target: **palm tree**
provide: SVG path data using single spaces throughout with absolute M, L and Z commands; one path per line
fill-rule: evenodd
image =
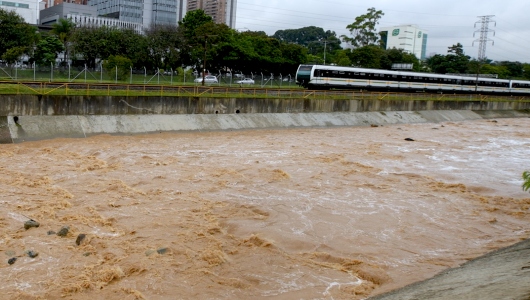
M 68 42 L 70 38 L 72 32 L 76 25 L 70 19 L 66 19 L 60 18 L 56 23 L 52 25 L 52 33 L 56 35 L 63 44 L 65 50 L 64 51 L 64 57 L 63 61 L 65 62 L 67 61 L 68 49 Z

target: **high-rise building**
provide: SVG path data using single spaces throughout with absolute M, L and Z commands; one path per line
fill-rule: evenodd
M 187 7 L 187 11 L 191 11 L 201 9 L 208 15 L 212 17 L 215 22 L 220 24 L 223 23 L 227 25 L 232 28 L 235 28 L 237 3 L 236 0 L 188 0 Z
M 148 28 L 152 25 L 177 25 L 178 21 L 182 20 L 184 7 L 184 0 L 88 0 L 88 5 L 97 7 L 99 17 L 100 16 L 117 19 L 122 21 L 138 23 L 142 24 L 144 29 Z
M 402 49 L 413 54 L 419 59 L 424 60 L 426 57 L 427 40 L 428 36 L 427 32 L 421 29 L 416 25 L 400 25 L 398 26 L 381 28 L 382 40 L 385 49 L 393 49 L 391 48 Z
M 126 29 L 131 29 L 141 34 L 143 27 L 141 23 L 138 23 L 123 21 L 113 18 L 99 17 L 97 11 L 96 7 L 85 5 L 66 2 L 61 2 L 61 4 L 55 4 L 51 7 L 47 8 L 40 11 L 40 24 L 45 25 L 51 25 L 58 22 L 59 19 L 70 19 L 76 26 L 93 27 L 99 27 L 103 26 Z

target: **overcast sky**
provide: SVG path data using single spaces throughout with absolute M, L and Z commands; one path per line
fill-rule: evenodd
M 347 0 L 238 0 L 236 29 L 242 31 L 248 30 L 263 31 L 270 35 L 274 34 L 277 30 L 302 28 L 308 26 L 315 26 L 336 32 L 338 36 L 349 33 L 345 26 L 354 22 L 355 17 L 366 13 L 368 8 L 373 7 L 384 12 L 384 16 L 380 19 L 379 28 L 407 24 L 415 24 L 428 33 L 427 55 L 438 54 L 447 54 L 447 47 L 460 42 L 464 47 L 465 54 L 477 58 L 479 50 L 479 42 L 472 43 L 480 38 L 480 25 L 478 16 L 494 15 L 489 26 L 488 38 L 494 42 L 488 42 L 485 55 L 490 59 L 498 61 L 517 61 L 530 63 L 530 0 L 386 0 L 373 0 L 369 1 Z

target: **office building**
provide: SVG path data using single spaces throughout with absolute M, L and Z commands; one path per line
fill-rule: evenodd
M 391 48 L 402 49 L 413 54 L 419 59 L 424 60 L 426 57 L 427 40 L 428 36 L 427 32 L 421 29 L 416 25 L 400 25 L 398 26 L 381 28 L 382 40 L 385 49 L 393 49 Z
M 38 0 L 9 0 L 11 1 L 0 0 L 0 8 L 7 11 L 14 11 L 24 19 L 26 23 L 31 24 L 39 24 L 39 11 L 45 7 L 45 3 Z
M 78 26 L 91 27 L 99 27 L 103 26 L 124 29 L 131 29 L 139 33 L 142 33 L 142 24 L 133 22 L 123 21 L 114 18 L 100 17 L 98 14 L 96 7 L 86 5 L 63 2 L 61 4 L 57 4 L 53 6 L 40 11 L 40 20 L 42 25 L 51 25 L 58 22 L 59 19 L 69 19 Z
M 224 23 L 231 28 L 235 28 L 236 19 L 237 1 L 235 0 L 188 0 L 187 7 L 187 11 L 191 11 L 199 9 L 203 9 L 205 13 L 213 18 L 214 22 L 220 24 Z
M 172 25 L 176 26 L 183 17 L 184 0 L 88 0 L 88 5 L 96 7 L 99 16 L 117 19 L 123 21 L 142 24 L 144 29 L 148 29 L 151 25 Z

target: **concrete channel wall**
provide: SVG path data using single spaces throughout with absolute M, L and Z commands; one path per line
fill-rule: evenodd
M 62 137 L 75 138 L 104 134 L 138 134 L 171 131 L 194 131 L 313 127 L 386 125 L 405 123 L 418 123 L 469 120 L 487 118 L 516 117 L 530 117 L 530 102 L 508 101 L 491 102 L 479 101 L 440 101 L 330 100 L 300 99 L 257 99 L 170 97 L 79 97 L 0 96 L 0 143 L 17 143 L 25 141 L 47 139 Z

